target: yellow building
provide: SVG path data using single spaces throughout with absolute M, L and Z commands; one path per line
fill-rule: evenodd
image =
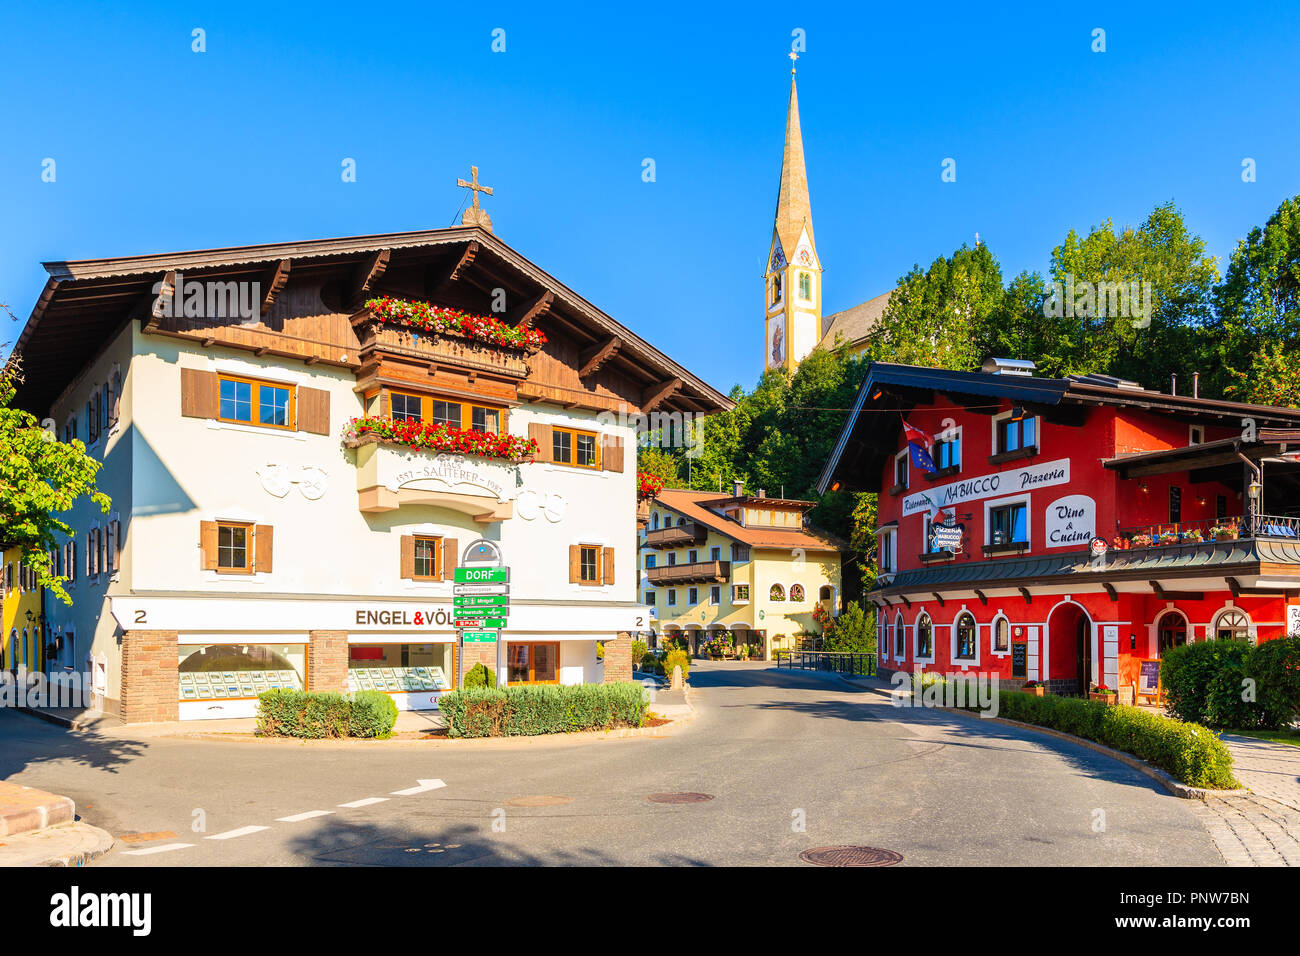
M 799 633 L 821 633 L 813 612 L 819 604 L 831 614 L 839 613 L 841 594 L 841 542 L 806 526 L 805 516 L 815 502 L 767 497 L 761 489 L 757 495 L 744 495 L 738 483 L 730 498 L 710 492 L 666 489 L 650 502 L 649 521 L 641 533 L 640 582 L 642 600 L 650 607 L 657 634 L 686 637 L 693 652 L 725 630 L 736 645 L 749 644 L 753 656 L 770 659 L 775 650 L 792 648 Z
M 13 670 L 23 667 L 30 671 L 43 670 L 43 643 L 41 636 L 42 593 L 32 574 L 21 561 L 19 548 L 12 547 L 3 549 L 3 567 L 0 573 L 0 638 L 0 660 L 4 669 Z

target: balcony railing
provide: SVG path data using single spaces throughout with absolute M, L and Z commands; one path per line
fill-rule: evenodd
M 707 539 L 708 528 L 694 522 L 689 522 L 684 524 L 648 531 L 646 535 L 645 546 L 656 549 L 669 549 L 694 546 L 701 544 Z
M 1258 516 L 1239 516 L 1124 528 L 1117 532 L 1112 543 L 1118 549 L 1165 547 L 1252 538 L 1300 539 L 1300 518 L 1287 516 L 1256 515 Z
M 514 378 L 525 378 L 529 372 L 528 354 L 525 350 L 501 347 L 451 334 L 432 333 L 397 324 L 381 323 L 367 313 L 360 313 L 352 323 L 360 342 L 359 354 L 364 357 L 375 351 L 430 362 L 495 373 Z
M 656 586 L 668 586 L 693 583 L 726 583 L 730 577 L 730 561 L 706 561 L 685 564 L 669 565 L 647 569 L 646 574 L 650 584 Z

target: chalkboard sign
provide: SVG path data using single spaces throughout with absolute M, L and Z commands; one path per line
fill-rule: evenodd
M 1137 692 L 1139 696 L 1157 697 L 1159 693 L 1159 682 L 1160 660 L 1145 659 L 1140 662 Z
M 1012 643 L 1011 649 L 1012 665 L 1012 678 L 1027 678 L 1027 654 L 1028 644 L 1025 642 Z

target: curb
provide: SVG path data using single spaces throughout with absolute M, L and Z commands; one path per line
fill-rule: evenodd
M 1083 738 L 1052 729 L 999 717 L 983 717 L 965 710 L 943 707 L 925 708 L 960 715 L 977 720 L 993 722 L 1032 731 L 1073 743 L 1116 760 L 1140 772 L 1159 783 L 1171 794 L 1180 798 L 1206 801 L 1211 799 L 1249 795 L 1250 791 L 1245 788 L 1222 790 L 1192 787 L 1176 780 L 1167 773 L 1134 756 Z M 882 688 L 861 686 L 841 677 L 852 686 L 880 694 L 892 700 L 893 693 Z
M 92 835 L 96 841 L 94 845 L 85 849 L 75 850 L 49 859 L 38 865 L 46 867 L 81 867 L 86 865 L 91 861 L 107 853 L 115 844 L 115 840 L 108 832 L 96 827 L 78 823 L 78 827 L 88 831 L 93 831 Z
M 91 715 L 84 714 L 77 718 L 70 718 L 43 710 L 24 707 L 18 709 L 22 713 L 51 724 L 75 731 L 84 731 L 93 729 L 102 721 L 107 721 L 108 725 L 117 726 L 122 725 L 121 721 L 102 713 Z
M 82 867 L 114 848 L 115 840 L 107 831 L 82 822 L 71 822 L 8 838 L 0 846 L 0 868 L 29 867 Z

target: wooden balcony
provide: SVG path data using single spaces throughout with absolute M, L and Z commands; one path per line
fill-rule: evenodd
M 704 526 L 695 522 L 688 522 L 684 524 L 659 529 L 647 532 L 645 546 L 661 550 L 697 546 L 701 544 L 707 539 L 708 529 Z
M 433 368 L 448 366 L 523 380 L 529 375 L 528 351 L 502 347 L 459 336 L 425 332 L 406 326 L 380 322 L 366 311 L 353 316 L 352 324 L 360 343 L 360 355 L 364 365 L 365 359 L 378 355 L 393 356 L 426 364 Z
M 654 586 L 673 586 L 683 584 L 706 583 L 728 583 L 730 576 L 730 561 L 706 561 L 685 564 L 669 565 L 647 569 L 646 573 L 649 583 Z

